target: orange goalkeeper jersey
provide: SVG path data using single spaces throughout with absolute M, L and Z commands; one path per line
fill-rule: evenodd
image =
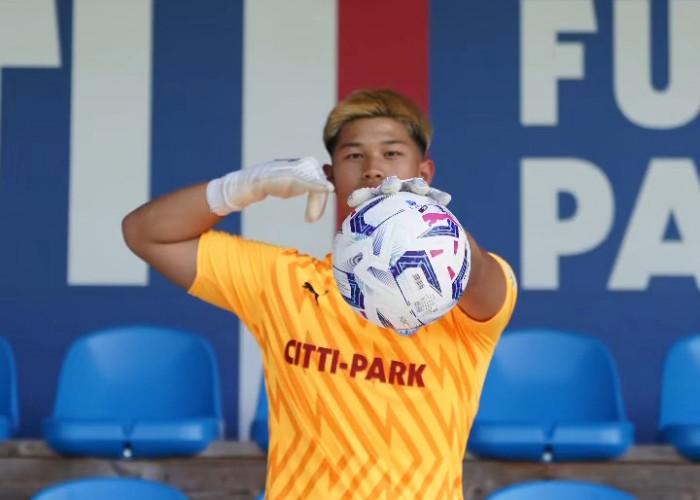
M 201 237 L 198 250 L 197 277 L 189 293 L 237 314 L 255 337 L 262 350 L 269 402 L 270 441 L 266 490 L 268 500 L 384 499 L 389 500 L 462 499 L 462 462 L 472 421 L 475 416 L 486 372 L 498 338 L 511 317 L 518 291 L 510 266 L 498 257 L 508 281 L 508 294 L 502 309 L 491 319 L 482 323 L 471 319 L 457 307 L 438 321 L 422 328 L 414 336 L 404 337 L 365 321 L 347 305 L 335 286 L 330 254 L 322 261 L 289 249 L 245 239 L 225 233 L 210 231 Z

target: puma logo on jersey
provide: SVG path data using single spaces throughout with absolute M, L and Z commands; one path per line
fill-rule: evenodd
M 323 294 L 319 295 L 315 290 L 311 284 L 307 281 L 302 286 L 303 288 L 307 290 L 313 295 L 316 302 L 318 306 L 318 303 L 319 297 L 327 294 L 328 293 L 327 289 Z

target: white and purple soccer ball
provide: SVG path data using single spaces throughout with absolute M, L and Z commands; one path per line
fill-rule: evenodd
M 408 192 L 399 193 L 373 198 L 356 208 L 344 221 L 333 242 L 333 269 L 336 282 L 341 294 L 349 305 L 364 318 L 382 327 L 394 330 L 401 335 L 411 335 L 421 327 L 437 320 L 455 306 L 465 289 L 469 278 L 471 257 L 466 233 L 454 215 L 445 207 L 427 197 Z

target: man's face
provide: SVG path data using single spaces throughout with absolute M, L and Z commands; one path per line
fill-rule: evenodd
M 345 125 L 340 132 L 332 160 L 333 164 L 324 167 L 327 176 L 334 185 L 337 198 L 339 216 L 342 220 L 353 210 L 347 204 L 348 197 L 354 190 L 365 187 L 377 187 L 386 177 L 395 176 L 401 179 L 420 177 L 431 183 L 434 172 L 433 162 L 423 158 L 418 145 L 414 142 L 405 126 L 393 118 L 358 118 Z

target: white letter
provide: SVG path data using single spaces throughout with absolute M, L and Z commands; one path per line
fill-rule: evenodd
M 608 284 L 608 290 L 644 290 L 648 288 L 651 276 L 695 276 L 696 285 L 700 290 L 700 223 L 698 219 L 700 212 L 700 181 L 692 158 L 676 159 L 652 159 L 647 172 Z M 681 235 L 681 241 L 664 241 L 664 233 L 672 216 Z
M 69 285 L 147 285 L 149 268 L 127 250 L 121 235 L 121 219 L 130 210 L 146 201 L 150 195 L 150 142 L 152 19 L 152 0 L 74 0 L 73 69 L 72 74 L 68 278 Z
M 520 76 L 521 102 L 520 119 L 522 125 L 542 125 L 555 126 L 558 122 L 558 79 L 583 79 L 584 73 L 583 45 L 577 42 L 560 42 L 556 39 L 560 33 L 593 33 L 597 31 L 594 4 L 591 0 L 521 0 L 521 40 L 520 45 L 521 55 Z
M 521 282 L 524 289 L 555 290 L 559 288 L 559 257 L 584 253 L 594 248 L 606 238 L 611 228 L 614 215 L 614 201 L 612 189 L 607 176 L 595 165 L 579 158 L 523 158 L 521 166 Z M 573 216 L 564 220 L 558 218 L 558 195 L 563 192 L 570 193 L 576 199 L 576 210 Z
M 250 166 L 270 158 L 269 137 L 275 137 L 275 149 L 290 155 L 311 155 L 321 158 L 327 156 L 318 138 L 319 130 L 312 120 L 299 120 L 297 116 L 324 116 L 336 101 L 337 84 L 336 79 L 337 55 L 335 41 L 337 37 L 337 2 L 312 0 L 246 0 L 243 6 L 244 18 L 244 82 L 242 131 L 243 166 Z M 286 200 L 269 198 L 246 209 L 241 215 L 241 233 L 245 237 L 297 248 L 304 252 L 321 257 L 329 251 L 335 229 L 335 207 L 331 200 L 321 221 L 306 225 L 298 214 L 303 213 L 305 200 L 299 197 Z M 239 381 L 239 439 L 247 440 L 255 410 L 262 370 L 261 349 L 241 323 Z M 303 35 L 299 34 L 299 25 L 306 26 Z M 269 224 L 270 217 L 274 217 L 275 224 Z
M 693 120 L 700 110 L 700 23 L 700 2 L 696 0 L 669 0 L 669 82 L 666 90 L 658 91 L 651 85 L 650 0 L 617 0 L 614 5 L 614 92 L 619 108 L 630 121 L 639 126 L 654 129 L 668 129 L 682 126 Z
M 60 49 L 55 4 L 54 0 L 26 0 L 22 1 L 0 1 L 0 125 L 2 113 L 1 99 L 2 95 L 2 67 L 30 67 L 53 68 L 60 67 Z

